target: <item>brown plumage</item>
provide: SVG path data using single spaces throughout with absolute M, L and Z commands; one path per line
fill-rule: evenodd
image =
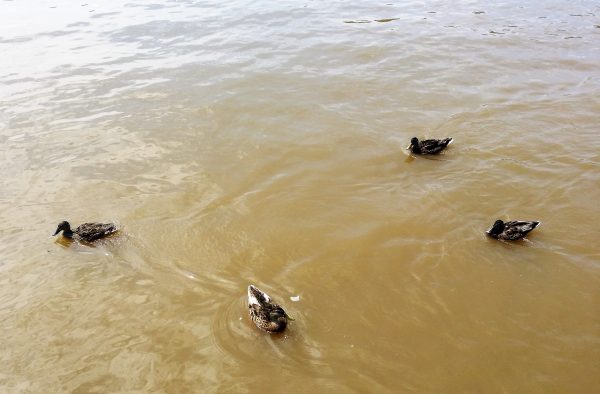
M 287 326 L 289 320 L 293 320 L 290 316 L 286 314 L 282 307 L 277 304 L 273 303 L 271 299 L 268 295 L 252 285 L 249 285 L 248 290 L 248 303 L 249 313 L 252 320 L 256 325 L 260 329 L 270 333 L 280 332 L 284 331 Z
M 87 242 L 91 242 L 115 233 L 118 229 L 117 225 L 110 223 L 85 223 L 72 230 L 69 223 L 67 221 L 63 221 L 58 226 L 55 233 L 52 235 L 57 235 L 62 231 L 64 237 L 79 239 Z
M 493 226 L 486 233 L 493 238 L 505 240 L 517 240 L 522 238 L 538 226 L 542 222 L 536 221 L 514 221 L 504 222 L 501 220 L 496 220 Z
M 444 150 L 453 140 L 452 138 L 438 139 L 430 139 L 419 141 L 418 137 L 413 137 L 410 144 L 407 149 L 411 149 L 412 153 L 419 154 L 438 154 Z

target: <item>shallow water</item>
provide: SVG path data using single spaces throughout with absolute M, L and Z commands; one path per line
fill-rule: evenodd
M 225 3 L 173 1 L 153 4 L 136 0 L 123 2 L 11 1 L 0 2 L 0 182 L 0 387 L 2 392 L 254 392 L 273 391 L 306 392 L 593 392 L 600 384 L 600 250 L 598 246 L 600 186 L 600 6 L 587 1 L 485 2 L 251 2 L 234 0 Z M 284 335 L 268 336 L 254 328 L 246 313 L 245 294 L 249 282 L 269 292 L 295 319 Z M 122 233 L 91 247 L 49 236 L 64 218 L 75 224 L 90 220 L 119 221 Z M 543 223 L 526 241 L 510 244 L 487 239 L 483 232 L 497 219 L 540 219 Z M 446 153 L 436 158 L 410 157 L 403 149 L 414 135 L 456 139 Z

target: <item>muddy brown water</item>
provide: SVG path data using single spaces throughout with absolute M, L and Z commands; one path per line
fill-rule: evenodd
M 10 393 L 166 392 L 385 392 L 590 393 L 600 388 L 600 171 L 600 6 L 588 1 L 480 2 L 371 2 L 261 1 L 71 2 L 59 1 L 0 2 L 0 348 L 0 391 Z M 249 320 L 244 300 L 249 282 L 265 290 L 295 318 L 284 335 L 270 336 L 259 332 Z M 90 247 L 50 236 L 65 218 L 75 224 L 91 220 L 116 221 L 123 226 L 121 234 Z M 496 219 L 541 219 L 528 241 L 510 244 L 487 239 L 484 232 Z M 403 149 L 412 136 L 455 137 L 446 154 L 433 158 L 410 157 Z

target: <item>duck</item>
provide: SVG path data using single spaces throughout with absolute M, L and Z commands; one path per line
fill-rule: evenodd
M 493 238 L 504 240 L 517 240 L 523 238 L 534 229 L 542 223 L 539 221 L 512 221 L 504 222 L 501 220 L 496 220 L 493 225 L 486 233 Z
M 72 230 L 68 221 L 62 221 L 58 226 L 53 236 L 55 236 L 62 231 L 65 238 L 76 238 L 88 242 L 92 242 L 96 240 L 110 235 L 118 231 L 118 227 L 112 223 L 85 223 Z
M 269 333 L 277 333 L 285 330 L 289 321 L 295 320 L 285 312 L 282 307 L 272 301 L 270 296 L 253 285 L 248 285 L 248 303 L 249 313 L 252 320 L 258 328 Z
M 417 137 L 413 137 L 410 144 L 407 149 L 416 154 L 438 154 L 444 150 L 453 140 L 453 138 L 437 139 L 428 139 L 420 141 Z

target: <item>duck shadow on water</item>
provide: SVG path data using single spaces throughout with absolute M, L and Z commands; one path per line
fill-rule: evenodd
M 292 331 L 288 330 L 280 333 L 269 334 L 262 331 L 257 328 L 249 316 L 246 297 L 240 297 L 225 301 L 217 306 L 214 315 L 211 325 L 211 340 L 216 346 L 222 354 L 232 355 L 239 359 L 245 359 L 249 361 L 256 358 L 255 354 L 257 347 L 261 347 L 260 343 L 266 340 L 267 345 L 271 350 L 274 357 L 280 359 L 285 358 L 284 348 L 280 346 L 291 338 Z
M 443 155 L 417 155 L 410 152 L 403 151 L 403 153 L 406 157 L 404 161 L 404 162 L 409 163 L 418 160 L 425 159 L 423 160 L 440 161 L 449 161 L 449 159 L 448 158 L 444 158 Z
M 310 348 L 315 347 L 303 333 L 306 328 L 303 323 L 303 315 L 296 308 L 292 308 L 295 319 L 284 331 L 275 333 L 267 333 L 258 328 L 249 315 L 247 296 L 240 296 L 229 299 L 216 306 L 216 318 L 212 321 L 211 330 L 213 341 L 222 353 L 233 354 L 250 359 L 255 358 L 255 353 L 258 346 L 266 345 L 271 351 L 272 356 L 277 359 L 290 358 L 289 362 L 299 362 L 306 358 L 310 358 Z M 294 348 L 295 355 L 289 354 Z
M 523 238 L 515 241 L 509 241 L 501 239 L 495 239 L 485 235 L 483 236 L 492 244 L 497 244 L 506 249 L 513 250 L 517 248 L 535 248 L 539 245 L 532 241 L 527 238 Z
M 64 248 L 69 248 L 74 247 L 74 248 L 83 250 L 84 247 L 96 248 L 96 245 L 91 243 L 83 242 L 78 241 L 71 238 L 63 237 L 58 237 L 54 239 L 54 244 L 58 244 Z
M 92 242 L 88 242 L 83 240 L 70 238 L 62 236 L 54 238 L 54 243 L 59 245 L 65 249 L 71 249 L 77 252 L 84 253 L 100 253 L 104 255 L 110 255 L 114 254 L 110 251 L 124 242 L 126 238 L 122 234 L 120 235 L 111 236 Z

